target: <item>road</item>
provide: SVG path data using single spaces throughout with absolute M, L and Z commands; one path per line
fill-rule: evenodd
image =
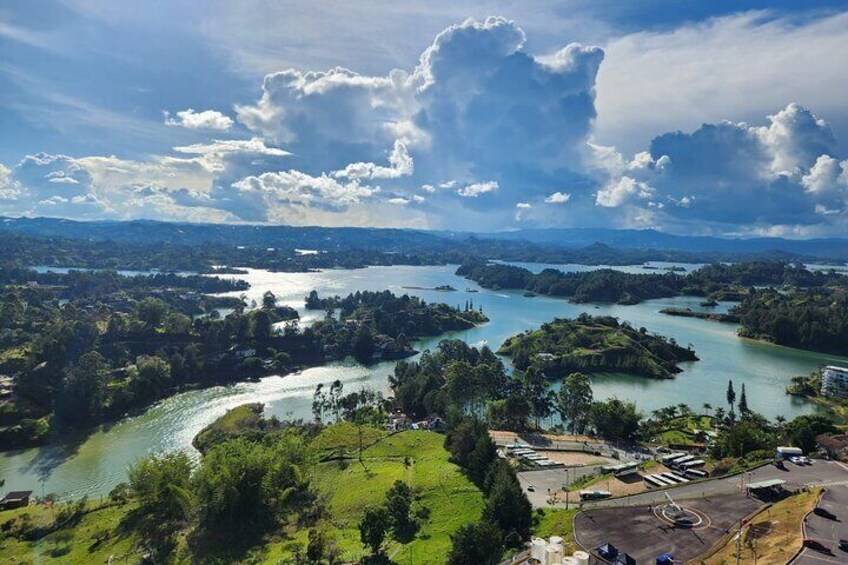
M 584 506 L 593 508 L 602 507 L 658 504 L 666 502 L 665 492 L 677 499 L 697 498 L 742 492 L 744 484 L 771 479 L 781 479 L 786 481 L 785 488 L 789 490 L 795 490 L 808 486 L 833 486 L 848 485 L 848 468 L 837 462 L 821 460 L 815 460 L 813 464 L 808 466 L 797 466 L 788 462 L 784 471 L 770 464 L 740 475 L 688 484 L 668 489 L 654 490 L 621 498 L 595 502 Z M 548 507 L 548 488 L 551 492 L 561 489 L 566 480 L 566 471 L 562 469 L 545 470 L 519 473 L 519 479 L 525 492 L 534 508 Z M 597 471 L 595 467 L 568 469 L 568 482 Z M 556 507 L 565 507 L 564 503 L 559 503 Z M 527 491 L 532 484 L 534 491 Z
M 827 489 L 823 494 L 819 505 L 834 514 L 837 519 L 833 520 L 814 514 L 810 514 L 804 527 L 804 537 L 817 540 L 833 552 L 829 555 L 809 548 L 805 548 L 790 565 L 809 565 L 844 564 L 848 562 L 848 554 L 838 548 L 838 539 L 848 539 L 848 486 L 835 486 Z

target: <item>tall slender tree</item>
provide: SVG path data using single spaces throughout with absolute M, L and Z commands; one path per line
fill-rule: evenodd
M 743 382 L 741 389 L 741 391 L 738 405 L 740 414 L 743 415 L 747 414 L 749 411 L 745 387 L 745 385 Z
M 733 385 L 733 381 L 729 379 L 726 395 L 727 402 L 731 409 L 732 410 L 735 403 L 736 398 L 736 394 Z

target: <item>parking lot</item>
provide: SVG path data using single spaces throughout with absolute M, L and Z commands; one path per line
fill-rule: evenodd
M 575 539 L 585 548 L 590 550 L 604 543 L 611 543 L 632 555 L 638 563 L 649 563 L 661 553 L 670 552 L 680 561 L 692 559 L 704 553 L 743 518 L 765 504 L 746 494 L 745 484 L 772 479 L 783 479 L 787 490 L 797 490 L 809 486 L 825 486 L 827 490 L 823 504 L 832 506 L 832 511 L 844 522 L 813 516 L 809 519 L 809 537 L 822 539 L 824 544 L 834 549 L 833 556 L 807 550 L 794 564 L 809 565 L 828 563 L 848 563 L 848 554 L 839 553 L 835 540 L 848 534 L 848 468 L 836 462 L 817 460 L 810 466 L 787 464 L 785 470 L 769 465 L 741 475 L 680 486 L 675 488 L 651 491 L 623 498 L 596 502 L 575 518 Z M 668 503 L 666 493 L 670 494 L 677 503 L 696 512 L 702 520 L 697 526 L 690 528 L 672 526 L 660 518 L 656 508 Z
M 801 553 L 792 563 L 792 565 L 822 565 L 826 563 L 839 564 L 848 563 L 848 554 L 838 548 L 838 539 L 848 539 L 848 486 L 835 486 L 826 490 L 818 506 L 825 509 L 834 515 L 835 519 L 812 514 L 808 518 L 804 528 L 804 536 L 817 541 L 830 550 L 830 554 L 806 548 Z
M 674 527 L 657 515 L 656 508 L 645 505 L 625 507 L 598 508 L 580 513 L 575 517 L 575 540 L 585 548 L 592 549 L 604 543 L 611 543 L 619 549 L 628 553 L 639 563 L 653 563 L 655 558 L 665 552 L 673 553 L 677 562 L 684 562 L 705 553 L 740 520 L 763 505 L 760 501 L 736 493 L 703 499 L 687 500 L 684 507 L 695 511 L 704 521 L 692 528 Z

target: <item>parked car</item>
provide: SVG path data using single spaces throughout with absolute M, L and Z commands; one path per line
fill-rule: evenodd
M 803 546 L 823 553 L 832 553 L 829 547 L 826 546 L 818 540 L 808 538 L 803 540 Z
M 848 552 L 848 539 L 840 539 L 839 542 L 839 548 L 843 551 Z
M 803 465 L 803 464 L 800 457 L 798 456 L 791 456 L 793 457 L 789 457 L 789 461 L 797 465 Z
M 527 491 L 531 492 L 535 492 L 535 487 L 532 485 L 528 485 L 527 490 Z
M 830 511 L 825 508 L 820 507 L 816 507 L 813 512 L 817 515 L 824 518 L 831 520 L 836 520 L 837 516 Z

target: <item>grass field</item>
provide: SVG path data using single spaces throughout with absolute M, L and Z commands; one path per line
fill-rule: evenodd
M 548 539 L 552 536 L 558 536 L 563 538 L 564 542 L 565 554 L 569 555 L 580 548 L 574 543 L 573 534 L 573 521 L 574 515 L 579 511 L 575 508 L 566 510 L 562 509 L 545 509 L 537 524 L 534 528 L 533 535 L 537 537 Z
M 124 531 L 119 525 L 130 509 L 131 505 L 94 509 L 85 514 L 76 525 L 53 532 L 37 542 L 21 541 L 4 533 L 0 535 L 0 554 L 4 563 L 14 563 L 19 565 L 52 563 L 74 565 L 87 565 L 95 563 L 107 563 L 111 557 L 117 563 L 133 563 L 138 561 L 137 545 L 139 541 L 134 534 Z M 46 506 L 33 506 L 0 513 L 0 525 L 9 521 L 19 524 L 27 520 L 37 526 L 46 526 L 52 523 L 57 511 Z
M 444 563 L 450 547 L 450 535 L 462 525 L 479 519 L 483 506 L 482 493 L 448 459 L 448 454 L 443 447 L 444 436 L 424 431 L 409 431 L 387 437 L 365 450 L 361 464 L 357 458 L 320 463 L 315 470 L 315 483 L 320 493 L 325 497 L 330 517 L 323 526 L 332 533 L 345 561 L 355 560 L 366 554 L 359 540 L 358 523 L 365 506 L 384 503 L 386 492 L 397 479 L 405 481 L 415 490 L 416 506 L 428 508 L 430 515 L 413 541 L 403 545 L 393 541 L 389 545 L 388 554 L 399 563 L 434 564 Z M 290 557 L 290 552 L 285 541 L 269 545 L 269 562 Z M 293 534 L 293 539 L 305 542 L 306 532 Z
M 388 553 L 397 563 L 443 564 L 450 547 L 450 535 L 462 525 L 479 520 L 483 506 L 483 494 L 448 460 L 449 454 L 443 447 L 444 436 L 422 431 L 409 431 L 389 436 L 376 429 L 363 428 L 363 437 L 372 445 L 363 451 L 361 463 L 358 457 L 359 432 L 354 425 L 326 428 L 316 439 L 318 450 L 327 453 L 348 453 L 348 458 L 317 463 L 312 470 L 312 482 L 327 509 L 327 516 L 319 524 L 341 551 L 344 562 L 355 561 L 366 554 L 359 539 L 358 524 L 365 506 L 383 504 L 386 492 L 396 480 L 403 480 L 413 488 L 416 500 L 414 508 L 428 508 L 429 514 L 415 538 L 405 545 L 392 540 L 388 545 Z M 12 534 L 13 530 L 0 531 L 0 562 L 21 564 L 76 564 L 106 563 L 112 556 L 115 563 L 138 562 L 138 537 L 121 527 L 121 521 L 132 508 L 132 504 L 89 511 L 75 525 L 57 530 L 37 542 L 20 541 Z M 305 548 L 308 531 L 290 525 L 241 558 L 241 562 L 277 564 L 289 562 L 296 547 Z M 0 513 L 0 525 L 9 520 L 19 524 L 24 519 L 37 526 L 49 526 L 57 512 L 44 506 L 31 507 Z M 195 556 L 189 557 L 181 536 L 178 563 L 204 563 Z
M 784 499 L 756 515 L 744 532 L 741 545 L 740 563 L 745 564 L 786 563 L 801 546 L 801 523 L 805 515 L 815 507 L 821 489 L 815 489 Z M 736 542 L 732 540 L 715 555 L 702 562 L 710 565 L 723 565 L 737 562 Z

